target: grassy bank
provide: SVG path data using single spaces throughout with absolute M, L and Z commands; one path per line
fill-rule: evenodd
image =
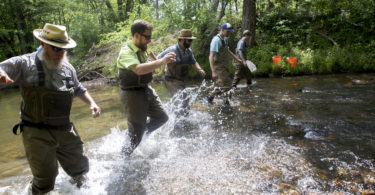
M 332 47 L 324 49 L 315 49 L 283 46 L 279 45 L 267 44 L 265 45 L 259 45 L 249 50 L 247 56 L 257 67 L 257 71 L 252 74 L 257 77 L 263 77 L 271 74 L 276 76 L 280 75 L 287 76 L 301 75 L 320 74 L 343 73 L 375 72 L 375 53 L 360 47 L 347 47 L 343 48 L 337 47 Z M 116 44 L 108 49 L 108 46 L 101 46 L 87 54 L 85 60 L 79 61 L 86 67 L 96 67 L 105 66 L 102 70 L 103 75 L 113 78 L 117 77 L 116 61 L 119 50 L 123 44 Z M 170 45 L 175 44 L 175 37 L 170 36 L 158 39 L 153 42 L 149 45 L 149 49 L 157 55 Z M 208 60 L 208 56 L 197 57 L 197 60 L 201 66 L 207 73 L 207 78 L 210 78 L 211 72 Z M 297 62 L 295 67 L 291 67 L 287 60 L 288 57 L 297 57 Z M 272 60 L 272 56 L 282 56 L 280 65 L 276 66 Z M 198 73 L 195 69 L 191 68 L 188 75 L 192 78 L 199 77 Z M 157 69 L 154 73 L 155 77 L 162 76 L 164 67 Z M 231 73 L 234 73 L 235 67 L 231 64 Z M 193 51 L 198 49 L 193 47 Z
M 323 49 L 315 49 L 315 50 L 308 48 L 304 49 L 297 47 L 288 47 L 268 44 L 259 46 L 250 50 L 247 57 L 257 65 L 258 69 L 254 74 L 257 76 L 263 76 L 271 74 L 278 75 L 292 75 L 315 74 L 323 74 L 347 72 L 353 73 L 362 72 L 375 72 L 375 54 L 363 48 L 357 47 L 348 47 L 344 48 L 334 47 Z M 297 63 L 295 67 L 291 67 L 287 61 L 287 57 L 297 57 Z M 280 66 L 275 66 L 272 61 L 272 56 L 281 56 L 282 58 Z

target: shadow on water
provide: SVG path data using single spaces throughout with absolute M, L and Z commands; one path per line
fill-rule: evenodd
M 104 120 L 94 126 L 102 130 L 110 131 L 86 143 L 86 153 L 90 160 L 90 170 L 87 183 L 79 191 L 68 182 L 68 176 L 61 170 L 56 182 L 55 192 L 61 194 L 336 194 L 370 194 L 375 192 L 375 168 L 374 164 L 375 138 L 375 99 L 375 83 L 373 74 L 352 75 L 309 76 L 286 78 L 257 79 L 256 84 L 248 88 L 241 84 L 234 93 L 230 107 L 222 107 L 222 98 L 217 98 L 213 105 L 202 104 L 202 100 L 213 87 L 212 82 L 202 82 L 199 87 L 189 87 L 170 99 L 162 94 L 170 119 L 163 127 L 149 135 L 145 135 L 142 142 L 130 157 L 124 157 L 121 152 L 122 147 L 129 143 L 126 128 L 120 121 L 125 120 L 117 100 L 117 90 L 105 97 L 92 93 L 108 111 L 117 113 L 104 115 Z M 0 194 L 23 194 L 31 178 L 29 170 L 25 169 L 14 176 L 0 179 Z M 188 115 L 175 115 L 183 109 L 178 105 L 185 99 L 189 99 L 191 108 Z M 77 113 L 76 120 L 81 117 L 87 120 L 82 113 Z M 89 125 L 85 123 L 80 126 L 84 133 L 84 126 Z

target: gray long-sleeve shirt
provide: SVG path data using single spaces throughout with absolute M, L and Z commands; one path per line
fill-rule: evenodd
M 11 79 L 17 84 L 21 87 L 33 87 L 38 86 L 38 81 L 39 81 L 37 69 L 35 62 L 35 58 L 36 52 L 27 54 L 21 56 L 13 57 L 0 63 L 0 69 L 6 72 Z M 79 96 L 83 94 L 86 90 L 78 80 L 75 69 L 68 61 L 64 61 L 62 65 L 61 69 L 49 69 L 42 63 L 44 71 L 45 77 L 45 87 L 51 89 L 62 91 L 68 91 L 66 83 L 67 82 L 66 77 L 70 78 L 74 88 L 74 96 Z
M 241 57 L 241 60 L 243 60 L 240 53 L 242 53 L 242 54 L 246 61 L 246 57 L 247 49 L 248 47 L 246 43 L 243 39 L 242 37 L 238 42 L 237 45 L 236 50 L 237 54 Z

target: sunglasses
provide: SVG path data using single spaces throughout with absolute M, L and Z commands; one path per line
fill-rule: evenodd
M 144 37 L 148 40 L 151 40 L 152 35 L 145 35 L 141 33 L 139 34 Z
M 187 39 L 187 42 L 192 43 L 193 41 L 193 39 Z
M 54 52 L 59 52 L 63 50 L 63 51 L 67 51 L 66 50 L 65 48 L 61 48 L 50 45 L 49 45 L 52 49 Z

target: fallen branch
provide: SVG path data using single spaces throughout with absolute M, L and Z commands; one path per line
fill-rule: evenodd
M 90 71 L 93 73 L 97 74 L 103 78 L 105 78 L 107 77 L 103 75 L 96 71 Z
M 89 74 L 89 73 L 94 72 L 98 74 L 99 74 L 98 71 L 106 66 L 104 65 L 100 66 L 99 66 L 92 69 L 87 69 L 81 70 L 77 73 L 79 80 L 80 80 Z M 104 76 L 100 74 L 101 76 L 106 77 Z
M 334 45 L 337 46 L 339 46 L 338 43 L 333 40 L 333 39 L 326 35 L 320 32 L 316 32 L 316 33 L 329 41 Z

